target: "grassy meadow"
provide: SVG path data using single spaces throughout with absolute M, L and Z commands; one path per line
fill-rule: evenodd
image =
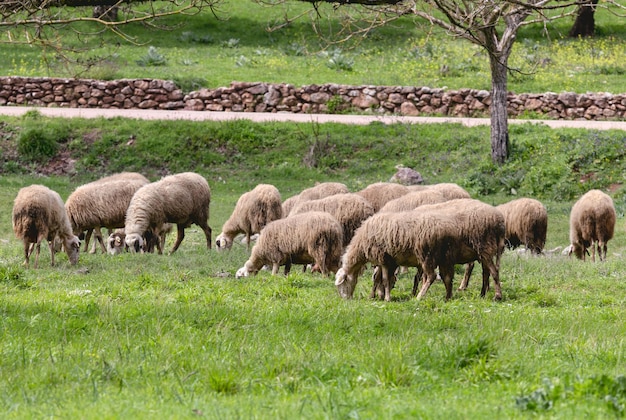
M 490 165 L 488 128 L 453 125 L 412 126 L 372 124 L 364 127 L 284 123 L 214 122 L 54 119 L 31 112 L 22 118 L 0 118 L 2 157 L 0 184 L 0 414 L 4 418 L 320 418 L 618 418 L 624 415 L 626 384 L 624 373 L 626 297 L 626 247 L 624 183 L 626 139 L 620 131 L 553 130 L 535 125 L 511 126 L 515 157 L 501 169 Z M 398 163 L 418 169 L 429 183 L 458 182 L 475 197 L 494 205 L 522 195 L 540 198 L 549 209 L 548 250 L 568 244 L 568 213 L 577 196 L 589 188 L 611 189 L 619 215 L 607 262 L 585 263 L 555 254 L 533 259 L 513 251 L 504 255 L 501 272 L 503 301 L 493 302 L 493 292 L 480 299 L 480 269 L 476 269 L 468 290 L 445 302 L 443 285 L 436 282 L 422 301 L 411 299 L 412 270 L 400 278 L 389 302 L 368 299 L 371 270 L 362 275 L 352 301 L 341 300 L 331 279 L 294 268 L 288 277 L 261 272 L 257 277 L 235 279 L 234 273 L 248 259 L 246 246 L 235 244 L 229 253 L 205 249 L 202 231 L 192 226 L 175 255 L 124 255 L 82 254 L 77 266 L 70 266 L 64 254 L 58 256 L 56 267 L 49 267 L 49 251 L 43 246 L 39 269 L 23 268 L 23 247 L 13 236 L 10 218 L 12 202 L 20 187 L 39 182 L 57 190 L 64 199 L 80 184 L 120 170 L 140 171 L 154 180 L 167 173 L 193 170 L 207 177 L 212 190 L 210 225 L 215 239 L 239 196 L 261 182 L 277 185 L 284 199 L 319 181 L 341 181 L 354 192 L 373 182 L 389 179 Z M 48 172 L 61 161 L 71 162 L 67 174 Z M 455 284 L 459 285 L 462 267 L 458 267 Z
M 42 30 L 47 39 L 64 47 L 67 60 L 54 48 L 39 48 L 14 42 L 28 40 L 27 32 L 11 29 L 0 35 L 0 41 L 11 39 L 14 43 L 0 48 L 0 74 L 18 76 L 86 77 L 98 79 L 157 78 L 174 80 L 186 91 L 207 87 L 227 86 L 233 81 L 258 81 L 299 85 L 329 83 L 422 86 L 456 89 L 463 88 L 490 89 L 489 60 L 485 52 L 469 42 L 452 38 L 442 31 L 409 16 L 370 31 L 366 37 L 337 42 L 345 35 L 342 26 L 347 8 L 332 9 L 332 5 L 320 5 L 315 11 L 309 4 L 295 1 L 273 7 L 246 0 L 225 0 L 214 15 L 208 11 L 194 16 L 176 16 L 160 20 L 153 26 L 138 24 L 123 27 L 123 36 L 86 22 Z M 616 94 L 626 91 L 626 69 L 622 58 L 626 53 L 623 10 L 599 8 L 596 14 L 597 36 L 590 39 L 569 39 L 566 35 L 573 22 L 571 16 L 545 25 L 537 24 L 521 29 L 510 60 L 509 90 L 517 93 L 572 92 L 610 92 Z M 68 9 L 72 15 L 91 16 L 91 8 Z M 292 21 L 285 25 L 285 16 Z

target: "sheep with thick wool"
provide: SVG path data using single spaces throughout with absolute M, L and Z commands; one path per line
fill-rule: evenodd
M 45 238 L 48 243 L 51 255 L 51 265 L 55 266 L 55 238 L 59 238 L 68 256 L 71 265 L 78 263 L 80 243 L 78 237 L 74 235 L 64 205 L 63 201 L 58 193 L 42 185 L 32 185 L 20 189 L 15 199 L 12 214 L 12 226 L 16 237 L 23 240 L 25 257 L 24 265 L 29 266 L 29 259 L 34 249 L 36 249 L 34 268 L 38 268 L 41 241 Z
M 185 235 L 183 230 L 193 224 L 198 225 L 204 232 L 207 248 L 211 248 L 212 243 L 211 236 L 212 232 L 208 223 L 211 194 L 209 185 L 205 178 L 198 174 L 191 172 L 186 172 L 164 177 L 158 181 L 143 186 L 133 195 L 127 211 L 124 229 L 126 234 L 125 241 L 131 252 L 140 252 L 144 244 L 143 237 L 148 230 L 155 230 L 167 223 L 173 223 L 177 225 L 177 236 L 174 246 L 169 253 L 174 253 L 180 245 Z
M 514 249 L 522 245 L 528 250 L 537 255 L 541 254 L 544 248 L 546 241 L 548 222 L 548 215 L 546 207 L 538 200 L 530 198 L 519 198 L 497 206 L 495 207 L 504 215 L 506 229 L 505 238 L 506 247 Z
M 446 287 L 446 300 L 452 296 L 452 280 L 454 272 L 454 264 L 467 262 L 476 256 L 473 250 L 462 238 L 454 216 L 446 212 L 413 210 L 405 212 L 389 212 L 379 213 L 366 220 L 356 233 L 342 258 L 342 265 L 336 275 L 336 284 L 339 294 L 344 298 L 351 298 L 360 273 L 368 262 L 377 266 L 381 277 L 379 281 L 384 291 L 384 300 L 389 301 L 395 271 L 400 265 L 417 267 L 419 272 L 423 274 L 427 284 L 436 278 L 435 268 L 439 267 L 440 273 Z M 370 297 L 374 297 L 379 285 L 375 280 Z
M 471 198 L 470 194 L 462 187 L 455 183 L 438 183 L 436 184 L 428 185 L 427 188 L 438 192 L 442 194 L 446 200 L 461 199 L 467 198 L 467 199 Z
M 333 195 L 349 193 L 349 189 L 345 184 L 337 182 L 323 182 L 304 190 L 298 194 L 288 198 L 282 203 L 283 213 L 283 217 L 287 217 L 290 213 L 292 209 L 300 203 L 307 201 L 325 198 Z
M 387 202 L 400 197 L 410 192 L 409 188 L 400 184 L 389 182 L 378 182 L 369 185 L 356 193 L 360 195 L 371 203 L 377 213 Z
M 413 210 L 423 205 L 434 204 L 446 201 L 443 195 L 436 190 L 424 189 L 420 190 L 412 191 L 406 194 L 388 202 L 378 211 L 383 212 L 400 212 Z
M 249 249 L 251 241 L 250 239 L 252 235 L 258 233 L 270 222 L 279 219 L 283 217 L 282 203 L 280 194 L 278 190 L 275 186 L 268 184 L 259 184 L 252 190 L 245 193 L 240 196 L 230 217 L 224 224 L 221 232 L 216 239 L 216 246 L 218 250 L 225 250 L 231 248 L 235 237 L 239 234 L 245 234 L 245 241 Z
M 123 227 L 125 223 L 126 211 L 135 192 L 150 181 L 141 174 L 132 172 L 124 172 L 99 179 L 77 187 L 70 195 L 66 201 L 65 206 L 73 231 L 77 236 L 87 230 L 84 250 L 88 251 L 89 241 L 93 231 L 97 241 L 100 245 L 103 252 L 107 253 L 101 231 L 102 227 L 112 230 Z
M 367 219 L 375 214 L 373 206 L 360 195 L 352 193 L 345 193 L 334 195 L 316 200 L 306 201 L 299 204 L 291 211 L 290 216 L 311 211 L 322 211 L 331 214 L 341 224 L 343 232 L 343 245 L 347 246 L 353 236 L 356 229 Z
M 312 211 L 295 215 L 282 219 L 276 220 L 266 225 L 260 234 L 248 260 L 236 273 L 237 278 L 246 277 L 257 272 L 265 265 L 272 266 L 272 274 L 276 275 L 280 266 L 285 266 L 285 276 L 289 273 L 292 264 L 316 264 L 324 275 L 337 271 L 341 257 L 343 232 L 340 223 L 332 216 L 326 212 Z
M 570 242 L 571 242 L 569 254 L 573 254 L 580 259 L 585 260 L 588 253 L 588 248 L 592 249 L 591 258 L 595 262 L 595 254 L 597 250 L 600 261 L 606 259 L 607 253 L 607 242 L 613 238 L 616 219 L 616 212 L 612 198 L 608 195 L 600 190 L 595 189 L 587 192 L 574 204 L 570 214 Z

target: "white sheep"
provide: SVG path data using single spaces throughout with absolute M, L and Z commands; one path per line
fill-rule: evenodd
M 272 266 L 272 274 L 276 275 L 280 266 L 285 266 L 285 275 L 289 273 L 292 264 L 306 264 L 315 263 L 324 275 L 337 271 L 341 257 L 343 232 L 341 226 L 337 220 L 328 213 L 312 211 L 291 216 L 287 218 L 276 220 L 270 223 L 262 230 L 256 243 L 252 249 L 251 255 L 244 265 L 236 273 L 237 278 L 246 277 L 252 274 L 256 274 L 263 266 L 268 265 Z
M 30 255 L 36 249 L 34 268 L 38 267 L 41 240 L 45 239 L 48 243 L 51 255 L 51 266 L 55 265 L 55 238 L 59 238 L 68 256 L 71 265 L 78 263 L 80 243 L 78 237 L 74 235 L 62 200 L 58 193 L 42 185 L 32 185 L 20 189 L 14 203 L 12 214 L 12 222 L 13 230 L 17 238 L 23 240 L 24 246 L 25 260 L 24 264 L 28 267 Z
M 606 259 L 607 251 L 607 242 L 613 237 L 616 218 L 616 213 L 613 201 L 610 196 L 599 190 L 594 189 L 587 192 L 575 203 L 571 211 L 570 218 L 570 243 L 569 254 L 574 254 L 578 258 L 584 260 L 590 246 L 592 251 L 591 258 L 595 263 L 595 254 L 597 249 L 600 261 Z
M 388 202 L 410 192 L 409 188 L 400 184 L 388 182 L 378 182 L 369 185 L 356 193 L 362 196 L 371 203 L 377 213 L 387 202 Z
M 171 233 L 173 226 L 171 223 L 166 223 L 155 230 L 148 230 L 144 235 L 144 242 L 142 252 L 152 253 L 156 248 L 158 254 L 162 254 L 164 249 L 167 234 Z M 107 252 L 111 255 L 117 255 L 129 250 L 125 243 L 126 234 L 124 228 L 118 228 L 109 234 L 107 241 Z
M 87 251 L 92 230 L 95 234 L 96 239 L 106 254 L 106 249 L 100 228 L 104 227 L 110 230 L 123 227 L 125 223 L 126 210 L 135 192 L 141 187 L 149 183 L 149 180 L 140 174 L 131 172 L 123 172 L 77 187 L 70 195 L 66 201 L 65 207 L 74 233 L 78 235 L 87 230 L 84 250 Z
M 323 182 L 302 191 L 298 194 L 288 198 L 282 203 L 283 213 L 283 217 L 287 217 L 295 206 L 300 203 L 306 201 L 315 200 L 338 194 L 349 193 L 349 189 L 345 184 L 337 182 Z
M 342 193 L 315 200 L 301 202 L 291 211 L 290 216 L 311 211 L 322 211 L 331 214 L 341 224 L 343 231 L 343 245 L 347 246 L 353 236 L 356 229 L 361 225 L 363 221 L 375 214 L 373 206 L 360 195 L 353 193 Z
M 184 237 L 184 229 L 192 224 L 198 225 L 204 232 L 208 249 L 211 249 L 211 229 L 208 224 L 210 200 L 211 196 L 208 183 L 201 175 L 190 172 L 167 176 L 158 181 L 143 186 L 134 194 L 128 207 L 124 229 L 126 234 L 125 243 L 132 252 L 140 252 L 144 244 L 143 236 L 150 229 L 154 230 L 166 223 L 175 223 L 177 227 L 177 237 L 174 245 L 170 253 L 174 253 L 178 248 Z
M 436 184 L 428 185 L 427 188 L 439 192 L 443 195 L 446 200 L 461 199 L 467 198 L 467 199 L 471 198 L 470 194 L 464 189 L 457 184 L 453 183 L 440 183 Z
M 267 184 L 259 184 L 252 190 L 245 193 L 240 196 L 230 217 L 224 224 L 221 232 L 216 239 L 216 246 L 218 250 L 225 250 L 231 248 L 235 237 L 239 234 L 244 233 L 247 246 L 249 249 L 251 241 L 250 239 L 252 235 L 260 232 L 269 222 L 282 218 L 283 214 L 281 197 L 279 191 L 275 186 Z
M 528 198 L 519 198 L 497 206 L 495 207 L 504 215 L 506 228 L 505 241 L 508 248 L 514 249 L 522 245 L 528 250 L 537 255 L 541 254 L 545 245 L 546 241 L 548 222 L 548 215 L 546 207 L 539 200 Z

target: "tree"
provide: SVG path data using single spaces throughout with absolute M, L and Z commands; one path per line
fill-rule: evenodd
M 337 7 L 344 6 L 348 7 L 356 3 L 368 8 L 377 21 L 364 26 L 363 34 L 376 26 L 384 25 L 402 16 L 413 15 L 444 29 L 451 35 L 462 38 L 483 48 L 489 56 L 491 79 L 491 153 L 492 161 L 496 164 L 503 164 L 509 155 L 508 111 L 507 106 L 507 84 L 509 68 L 508 62 L 517 33 L 522 26 L 540 22 L 547 22 L 573 14 L 578 6 L 591 5 L 592 0 L 462 0 L 384 1 L 332 0 Z M 330 4 L 331 0 L 324 0 Z M 310 2 L 313 0 L 300 0 Z
M 575 21 L 569 33 L 569 37 L 577 37 L 581 36 L 584 37 L 593 36 L 595 32 L 595 10 L 599 0 L 593 0 L 590 4 L 580 5 L 578 8 Z

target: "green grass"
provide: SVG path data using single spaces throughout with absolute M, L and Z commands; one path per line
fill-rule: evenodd
M 99 79 L 148 78 L 173 79 L 186 91 L 207 87 L 227 86 L 233 81 L 259 81 L 299 85 L 328 83 L 419 86 L 486 89 L 491 88 L 487 53 L 469 42 L 451 38 L 440 30 L 408 17 L 371 31 L 365 39 L 328 46 L 313 30 L 311 16 L 316 16 L 309 5 L 291 1 L 287 7 L 267 7 L 248 1 L 227 1 L 218 13 L 219 20 L 208 11 L 196 16 L 174 16 L 158 23 L 172 29 L 164 31 L 138 24 L 123 28 L 131 42 L 109 32 L 100 33 L 95 26 L 84 23 L 61 28 L 59 33 L 64 45 L 79 50 L 72 58 L 94 65 L 85 72 L 85 67 L 70 65 L 60 59 L 53 49 L 43 50 L 23 45 L 14 45 L 0 49 L 0 74 L 22 76 L 79 76 Z M 545 29 L 539 24 L 520 30 L 510 61 L 512 70 L 508 89 L 518 93 L 572 91 L 582 93 L 590 91 L 619 93 L 626 92 L 625 66 L 621 57 L 626 56 L 626 45 L 623 18 L 600 8 L 596 14 L 598 36 L 592 39 L 574 40 L 565 37 L 573 21 L 568 18 L 548 25 Z M 330 38 L 340 30 L 341 14 L 321 5 L 319 18 L 320 32 Z M 276 26 L 285 15 L 293 17 L 308 10 L 310 14 L 274 31 L 267 31 L 268 27 Z M 73 12 L 88 16 L 91 12 L 87 7 Z M 24 34 L 13 31 L 12 36 L 17 40 Z M 74 31 L 82 33 L 78 39 Z
M 513 157 L 503 170 L 489 165 L 488 129 L 453 125 L 348 127 L 339 125 L 223 123 L 211 122 L 55 119 L 32 113 L 23 118 L 1 118 L 0 129 L 3 162 L 0 186 L 0 415 L 4 418 L 320 418 L 606 418 L 623 416 L 626 397 L 623 363 L 626 307 L 626 245 L 624 183 L 624 133 L 550 129 L 539 126 L 512 126 Z M 263 181 L 277 185 L 284 199 L 321 180 L 341 181 L 355 191 L 372 182 L 389 179 L 398 163 L 417 168 L 430 183 L 454 181 L 468 188 L 474 197 L 495 204 L 511 199 L 512 188 L 520 195 L 541 197 L 549 212 L 547 249 L 568 245 L 568 213 L 577 195 L 592 186 L 617 188 L 613 195 L 619 215 L 615 238 L 609 242 L 609 259 L 603 263 L 583 263 L 555 253 L 551 258 L 529 258 L 507 251 L 502 262 L 503 301 L 480 298 L 480 268 L 465 292 L 456 291 L 446 303 L 442 283 L 436 283 L 420 303 L 411 298 L 412 272 L 401 276 L 389 303 L 368 299 L 371 271 L 363 273 L 351 302 L 340 299 L 331 279 L 294 269 L 288 277 L 261 272 L 257 277 L 234 279 L 249 254 L 242 244 L 225 253 L 205 249 L 201 229 L 190 227 L 178 252 L 170 256 L 81 254 L 77 267 L 70 267 L 66 255 L 58 255 L 57 267 L 51 268 L 48 250 L 43 248 L 39 270 L 23 268 L 22 245 L 13 237 L 10 218 L 12 202 L 20 187 L 36 183 L 48 184 L 65 198 L 79 184 L 118 170 L 139 170 L 154 180 L 166 173 L 193 170 L 207 177 L 212 190 L 210 223 L 215 237 L 241 194 Z M 60 134 L 57 157 L 67 152 L 75 162 L 75 175 L 43 176 L 34 173 L 44 165 L 33 156 L 16 153 L 20 137 L 35 125 Z M 325 145 L 316 167 L 306 168 L 301 162 L 314 141 Z M 588 184 L 581 184 L 576 176 L 589 173 Z M 463 273 L 458 266 L 456 285 Z

